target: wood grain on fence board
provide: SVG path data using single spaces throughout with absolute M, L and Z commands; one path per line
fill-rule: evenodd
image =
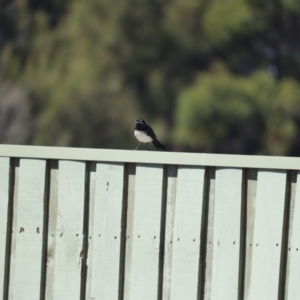
M 209 232 L 214 236 L 208 236 L 208 240 L 212 242 L 212 247 L 210 248 L 212 261 L 212 271 L 206 279 L 211 286 L 210 295 L 207 299 L 228 299 L 232 300 L 238 298 L 239 269 L 240 247 L 241 213 L 242 193 L 242 181 L 243 169 L 221 168 L 216 168 L 214 212 L 213 230 Z
M 246 279 L 247 285 L 245 288 L 245 299 L 249 300 L 264 299 L 277 299 L 278 291 L 281 250 L 281 246 L 286 186 L 286 171 L 262 170 L 258 170 L 256 196 L 255 201 L 248 212 L 249 220 L 255 220 L 248 225 L 248 231 L 252 232 L 253 238 L 251 242 L 249 238 L 246 250 Z
M 118 299 L 120 259 L 121 224 L 123 197 L 124 164 L 116 163 L 117 164 L 99 163 L 97 165 L 94 202 L 93 206 L 93 210 L 90 210 L 90 215 L 93 214 L 93 233 L 92 238 L 93 242 L 92 247 L 89 247 L 89 255 L 92 251 L 92 261 L 90 261 L 91 275 L 91 288 L 90 297 L 97 299 Z
M 132 217 L 132 235 L 127 239 L 132 239 L 130 253 L 126 253 L 126 263 L 125 292 L 124 299 L 156 299 L 158 291 L 158 276 L 159 262 L 160 240 L 160 229 L 162 197 L 163 175 L 163 165 L 147 165 L 137 164 L 136 168 L 135 191 L 135 196 L 133 208 Z
M 39 299 L 40 293 L 42 262 L 43 231 L 44 217 L 44 201 L 46 160 L 22 159 L 20 161 L 19 178 L 16 209 L 14 212 L 15 226 L 13 237 L 15 241 L 15 246 L 13 254 L 14 258 L 14 269 L 11 275 L 10 299 Z
M 0 298 L 4 291 L 4 281 L 5 268 L 6 248 L 7 234 L 12 234 L 9 232 L 7 233 L 8 218 L 9 200 L 9 185 L 10 163 L 10 159 L 7 157 L 0 157 Z
M 174 222 L 174 228 L 172 246 L 173 244 L 172 255 L 171 278 L 171 295 L 170 299 L 181 299 L 185 298 L 192 299 L 196 299 L 197 295 L 198 287 L 199 259 L 200 239 L 201 224 L 203 197 L 204 179 L 205 169 L 201 167 L 191 167 L 179 166 L 178 171 L 176 198 Z
M 84 210 L 85 166 L 85 162 L 69 161 L 59 161 L 57 183 L 57 192 L 50 190 L 50 201 L 57 196 L 57 204 L 50 205 L 49 224 L 49 231 L 53 232 L 49 238 L 49 242 L 48 259 L 51 264 L 52 271 L 48 273 L 52 275 L 51 284 L 47 284 L 47 295 L 51 295 L 52 299 L 58 300 L 63 299 L 79 299 L 80 295 L 82 262 L 83 254 L 82 250 L 83 244 L 83 222 Z

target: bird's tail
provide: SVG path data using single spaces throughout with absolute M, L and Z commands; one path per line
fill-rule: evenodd
M 164 149 L 165 151 L 166 147 L 165 146 L 161 144 L 158 140 L 154 140 L 152 141 L 155 147 L 160 149 Z

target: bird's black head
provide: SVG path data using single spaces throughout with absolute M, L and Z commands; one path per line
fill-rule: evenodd
M 138 123 L 145 125 L 147 123 L 142 119 L 140 118 L 135 121 L 136 125 Z
M 135 123 L 135 129 L 139 130 L 143 130 L 144 126 L 145 128 L 146 122 L 142 119 L 140 118 L 136 120 Z

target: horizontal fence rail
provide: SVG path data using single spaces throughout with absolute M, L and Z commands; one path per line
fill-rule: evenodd
M 148 299 L 243 300 L 295 300 L 300 298 L 300 186 L 299 182 L 300 159 L 296 158 L 178 153 L 15 146 L 2 145 L 0 149 L 0 292 L 4 299 L 45 299 L 62 300 L 68 299 L 141 300 Z

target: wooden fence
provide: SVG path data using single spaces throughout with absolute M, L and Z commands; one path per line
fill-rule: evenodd
M 136 300 L 168 299 L 189 300 L 231 300 L 238 299 L 265 300 L 282 299 L 295 300 L 300 299 L 300 165 L 300 159 L 294 158 L 156 152 L 14 146 L 1 145 L 0 150 L 0 292 L 4 299 L 29 300 L 39 299 L 64 300 L 68 299 L 107 300 L 121 299 Z

